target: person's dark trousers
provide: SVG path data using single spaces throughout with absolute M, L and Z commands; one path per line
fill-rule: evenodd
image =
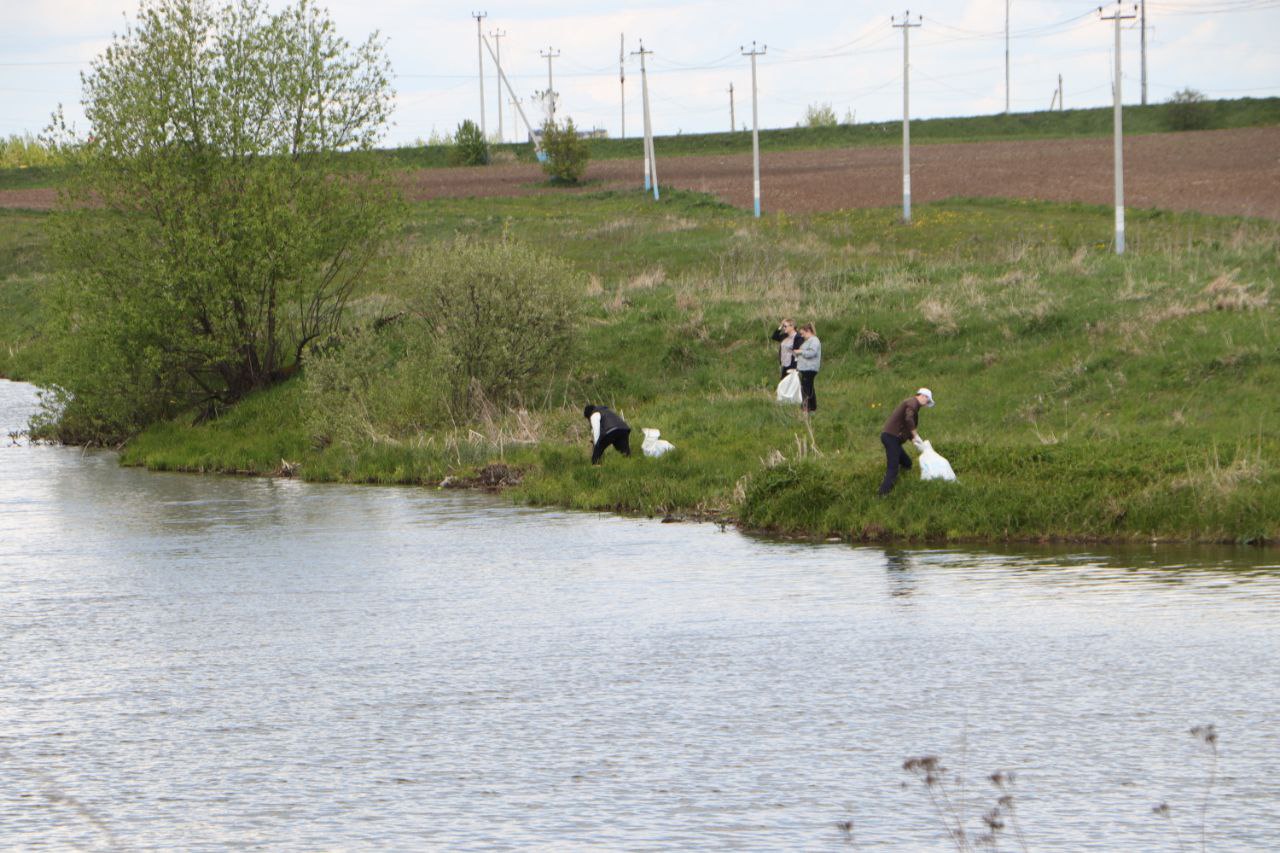
M 799 371 L 802 399 L 802 408 L 808 412 L 813 412 L 817 410 L 817 404 L 816 393 L 814 387 L 814 381 L 818 371 Z
M 886 458 L 886 474 L 879 489 L 879 496 L 886 496 L 894 486 L 900 469 L 909 470 L 912 464 L 910 459 L 903 448 L 902 442 L 897 436 L 887 433 L 881 433 L 881 440 L 885 450 Z
M 600 437 L 594 446 L 590 464 L 598 465 L 603 453 L 609 446 L 613 446 L 617 451 L 628 457 L 631 455 L 629 444 L 630 430 L 615 430 Z

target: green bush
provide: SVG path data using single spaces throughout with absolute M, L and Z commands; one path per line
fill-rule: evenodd
M 464 425 L 540 399 L 555 377 L 562 377 L 571 369 L 572 334 L 577 325 L 583 282 L 580 275 L 564 262 L 516 242 L 461 241 L 423 251 L 413 260 L 408 291 L 402 295 L 406 309 L 398 319 L 349 332 L 338 347 L 312 358 L 306 373 L 310 431 L 319 444 L 393 443 L 410 440 L 435 427 Z
M 407 319 L 377 327 L 367 327 L 348 334 L 340 346 L 315 357 L 307 369 L 305 386 L 309 431 L 318 445 L 336 444 L 351 447 L 367 443 L 396 442 L 451 421 L 450 402 L 455 359 L 445 342 L 434 338 L 428 324 L 418 320 Z
M 552 377 L 569 370 L 569 355 L 585 289 L 583 275 L 561 259 L 517 242 L 461 239 L 445 247 L 419 252 L 411 271 L 415 289 L 405 296 L 410 315 L 427 323 L 435 340 L 446 341 L 451 358 L 456 360 L 451 405 L 456 420 L 467 420 L 482 400 L 498 406 L 515 405 L 546 389 Z
M 558 125 L 552 120 L 548 120 L 542 127 L 542 144 L 547 157 L 543 164 L 543 169 L 551 178 L 553 182 L 570 183 L 577 183 L 584 173 L 590 156 L 590 151 L 585 140 L 580 137 L 571 118 L 567 118 L 562 126 Z
M 812 128 L 823 127 L 835 127 L 839 124 L 836 114 L 832 106 L 828 103 L 810 104 L 806 109 L 803 121 L 800 126 Z
M 486 165 L 490 158 L 489 145 L 479 127 L 469 119 L 462 122 L 455 133 L 449 159 L 451 165 L 473 166 Z
M 1206 129 L 1210 122 L 1210 107 L 1204 94 L 1191 88 L 1186 88 L 1176 92 L 1170 97 L 1166 109 L 1167 121 L 1170 129 L 1177 131 Z

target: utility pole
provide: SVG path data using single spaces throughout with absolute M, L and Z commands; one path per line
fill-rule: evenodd
M 621 127 L 620 138 L 625 140 L 625 115 L 626 111 L 625 106 L 625 34 L 620 34 L 620 46 L 619 61 L 620 81 Z
M 496 95 L 497 99 L 498 137 L 499 144 L 504 142 L 502 99 L 501 68 L 500 61 L 500 39 L 507 35 L 505 31 L 495 30 L 489 34 L 494 39 L 495 59 L 495 65 L 497 72 Z
M 647 192 L 651 186 L 655 200 L 660 198 L 658 182 L 656 171 L 656 159 L 654 150 L 647 84 L 647 75 L 645 63 L 645 57 L 654 52 L 645 49 L 641 40 L 639 50 L 631 53 L 640 56 L 643 112 L 644 152 L 644 187 Z
M 909 29 L 922 26 L 922 17 L 918 15 L 916 23 L 911 24 L 908 10 L 901 24 L 892 23 L 896 19 L 891 16 L 891 26 L 903 29 L 904 43 L 903 59 L 904 63 L 903 135 L 903 224 L 911 224 L 910 141 L 909 98 Z
M 509 102 L 512 108 L 512 121 L 513 127 L 516 127 L 518 134 L 517 115 L 517 111 L 519 107 L 520 100 L 515 97 L 512 93 L 509 98 Z
M 1062 75 L 1058 73 L 1058 110 L 1061 111 L 1064 109 L 1064 95 Z
M 765 54 L 767 46 L 763 45 L 757 50 L 754 40 L 751 51 L 746 51 L 744 46 L 739 48 L 743 56 L 750 56 L 752 77 L 752 103 L 753 125 L 752 137 L 753 145 L 753 186 L 754 214 L 757 219 L 761 214 L 761 192 L 759 146 L 758 135 L 758 105 L 756 76 L 757 56 Z
M 476 18 L 477 30 L 477 48 L 479 80 L 480 110 L 482 136 L 487 140 L 485 113 L 485 104 L 483 80 L 483 52 L 481 23 L 483 19 L 487 17 L 487 12 L 473 12 L 472 17 Z
M 1114 104 L 1114 182 L 1115 204 L 1115 254 L 1123 254 L 1125 249 L 1125 222 L 1123 192 L 1123 148 L 1121 79 L 1122 68 L 1121 61 L 1121 20 L 1133 20 L 1137 15 L 1123 15 L 1118 5 L 1116 11 L 1111 17 L 1101 17 L 1101 20 L 1114 21 L 1114 82 L 1113 86 Z
M 730 122 L 730 133 L 734 132 L 736 125 L 734 95 L 734 87 L 732 81 L 728 88 L 731 121 Z
M 1005 83 L 1006 95 L 1005 114 L 1008 115 L 1010 111 L 1010 10 L 1011 0 L 1006 0 L 1005 5 Z
M 1141 104 L 1145 106 L 1148 102 L 1147 67 L 1146 27 L 1145 0 L 1141 0 L 1140 38 L 1141 50 Z
M 555 50 L 549 46 L 548 50 L 544 53 L 540 52 L 539 56 L 547 58 L 548 70 L 548 82 L 547 95 L 549 119 L 554 123 L 555 119 L 555 104 L 556 94 L 553 87 L 552 66 L 552 60 L 560 55 L 559 51 Z

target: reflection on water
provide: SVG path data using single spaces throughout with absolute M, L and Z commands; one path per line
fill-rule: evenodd
M 1167 800 L 1186 840 L 1197 837 L 1208 764 L 1189 727 L 1214 722 L 1221 736 L 1221 765 L 1208 810 L 1209 843 L 1228 849 L 1273 849 L 1280 841 L 1280 784 L 1271 770 L 1280 733 L 1280 683 L 1273 674 L 1280 627 L 1280 580 L 1275 551 L 1035 549 L 1000 554 L 951 549 L 882 549 L 760 541 L 705 525 L 676 525 L 516 507 L 481 495 L 156 474 L 118 468 L 113 455 L 48 446 L 0 449 L 0 762 L 0 839 L 9 847 L 225 848 L 366 849 L 565 847 L 806 849 L 844 846 L 846 820 L 859 847 L 952 849 L 924 790 L 900 768 L 905 757 L 936 753 L 968 782 L 950 791 L 974 827 L 996 796 L 984 776 L 997 769 L 1015 770 L 1018 817 L 1032 849 L 1178 849 L 1171 825 L 1150 810 Z M 29 388 L 0 382 L 0 422 L 29 403 Z

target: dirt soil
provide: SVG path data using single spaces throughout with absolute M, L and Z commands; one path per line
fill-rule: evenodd
M 1280 219 L 1280 127 L 1139 135 L 1124 140 L 1126 206 Z M 1003 197 L 1100 204 L 1113 203 L 1112 142 L 1110 138 L 912 145 L 912 191 L 915 204 L 955 197 Z M 898 146 L 765 153 L 762 157 L 762 206 L 765 211 L 797 213 L 901 204 L 901 150 Z M 604 160 L 590 163 L 584 190 L 551 189 L 543 186 L 544 177 L 537 166 L 520 164 L 472 168 L 424 169 L 405 173 L 400 180 L 408 198 L 415 201 L 445 197 L 487 197 L 637 188 L 642 184 L 642 165 L 636 160 Z M 662 157 L 661 139 L 657 144 L 659 185 L 706 192 L 738 207 L 751 208 L 751 155 Z M 56 199 L 53 189 L 0 191 L 0 207 L 49 209 Z

